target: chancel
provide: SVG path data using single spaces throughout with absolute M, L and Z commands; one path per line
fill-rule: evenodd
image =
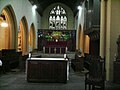
M 99 89 L 104 90 L 120 90 L 120 70 L 119 72 L 120 64 L 120 9 L 120 0 L 0 0 L 0 90 L 47 90 L 85 90 L 90 89 L 95 90 Z

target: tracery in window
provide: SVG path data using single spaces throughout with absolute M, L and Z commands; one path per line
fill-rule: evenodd
M 62 29 L 67 29 L 67 17 L 66 12 L 62 7 L 58 5 L 59 6 L 55 6 L 50 12 L 49 21 L 49 29 L 59 30 Z

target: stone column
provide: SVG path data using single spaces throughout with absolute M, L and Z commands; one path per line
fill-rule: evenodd
M 106 80 L 109 81 L 110 77 L 110 65 L 109 56 L 105 55 L 107 54 L 106 51 L 107 50 L 106 47 L 107 49 L 106 45 L 107 41 L 106 43 L 107 39 L 106 41 L 107 37 L 107 0 L 101 0 L 101 15 L 100 20 L 101 18 L 100 23 L 100 55 L 103 59 L 104 57 L 106 61 L 105 60 L 106 65 L 105 63 L 106 73 Z
M 103 57 L 105 56 L 105 52 L 106 42 L 106 1 L 105 0 L 101 0 L 101 11 L 100 20 L 101 18 L 100 23 L 100 56 Z

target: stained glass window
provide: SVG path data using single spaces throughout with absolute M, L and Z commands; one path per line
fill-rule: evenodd
M 62 7 L 58 5 L 56 6 L 50 11 L 49 22 L 49 29 L 59 30 L 64 29 L 62 30 L 67 29 L 67 17 L 65 9 L 62 8 L 64 7 Z

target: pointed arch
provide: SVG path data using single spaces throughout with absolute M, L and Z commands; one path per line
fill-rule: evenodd
M 20 22 L 20 28 L 18 36 L 18 48 L 20 52 L 21 50 L 23 55 L 24 55 L 28 53 L 28 24 L 25 16 L 23 16 Z
M 13 9 L 11 5 L 8 5 L 4 7 L 1 13 L 1 14 L 5 16 L 5 20 L 8 24 L 8 27 L 4 28 L 0 27 L 1 28 L 0 35 L 0 43 L 3 43 L 0 45 L 0 49 L 17 49 L 17 42 L 16 44 L 17 40 L 16 38 L 17 36 L 17 23 L 15 14 Z
M 81 47 L 81 28 L 82 30 L 81 25 L 79 25 L 78 32 L 78 49 L 82 48 Z
M 35 48 L 36 44 L 36 40 L 35 27 L 33 23 L 32 23 L 30 27 L 29 38 L 29 48 L 30 50 L 28 51 L 33 51 Z
M 84 41 L 84 53 L 88 53 L 89 54 L 90 41 L 90 37 L 87 35 L 85 35 L 84 38 L 85 38 Z

